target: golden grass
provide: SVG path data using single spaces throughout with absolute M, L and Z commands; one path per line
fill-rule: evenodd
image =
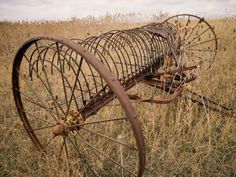
M 211 111 L 207 113 L 203 108 L 185 100 L 180 99 L 176 102 L 169 105 L 165 105 L 135 104 L 134 106 L 139 115 L 145 137 L 145 141 L 147 150 L 147 163 L 145 176 L 232 176 L 236 176 L 236 116 L 223 115 L 219 113 Z M 91 18 L 91 19 L 67 21 L 63 22 L 31 23 L 18 23 L 0 22 L 0 101 L 0 176 L 70 176 L 71 172 L 66 165 L 61 165 L 56 159 L 45 159 L 40 157 L 24 130 L 18 115 L 13 101 L 11 87 L 11 70 L 13 59 L 18 47 L 26 40 L 31 37 L 43 35 L 60 35 L 69 38 L 77 37 L 84 38 L 91 35 L 95 35 L 113 29 L 125 29 L 141 25 L 138 23 L 115 23 L 109 19 L 101 21 Z M 196 81 L 195 85 L 196 91 L 230 107 L 236 108 L 236 19 L 225 19 L 223 20 L 210 20 L 210 23 L 214 25 L 219 41 L 219 52 L 215 62 L 212 67 Z M 76 176 L 81 176 L 80 171 L 75 168 L 72 174 Z

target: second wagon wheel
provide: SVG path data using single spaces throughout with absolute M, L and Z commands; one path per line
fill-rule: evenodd
M 177 50 L 177 54 L 181 63 L 185 66 L 196 66 L 199 73 L 209 68 L 213 62 L 216 56 L 218 46 L 217 45 L 217 40 L 216 35 L 212 26 L 203 18 L 194 15 L 186 14 L 178 14 L 180 15 L 173 16 L 164 21 L 163 23 L 173 30 L 174 27 L 181 39 L 179 42 L 181 47 Z
M 145 153 L 143 136 L 142 131 L 135 112 L 126 94 L 117 79 L 106 68 L 101 61 L 81 47 L 73 42 L 64 38 L 54 37 L 39 37 L 27 41 L 19 50 L 16 55 L 13 66 L 12 80 L 15 103 L 21 119 L 26 130 L 31 139 L 38 149 L 44 154 L 55 157 L 64 163 L 63 168 L 67 167 L 72 170 L 72 175 L 81 176 L 142 176 L 145 163 Z

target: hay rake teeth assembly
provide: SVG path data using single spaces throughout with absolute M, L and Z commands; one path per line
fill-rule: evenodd
M 99 36 L 93 36 L 82 40 L 78 39 L 66 39 L 61 37 L 49 36 L 36 37 L 25 42 L 18 51 L 14 60 L 12 77 L 13 93 L 17 109 L 26 131 L 37 148 L 45 155 L 54 155 L 61 160 L 70 168 L 76 168 L 81 172 L 80 176 L 143 176 L 145 164 L 145 145 L 141 127 L 137 116 L 130 100 L 160 104 L 171 103 L 179 97 L 185 98 L 204 106 L 225 113 L 233 113 L 233 110 L 220 105 L 187 89 L 185 85 L 195 80 L 199 75 L 210 67 L 214 60 L 217 52 L 217 39 L 213 28 L 202 18 L 187 14 L 181 14 L 169 18 L 161 23 L 153 23 L 137 28 L 126 30 L 118 30 L 110 31 Z M 161 94 L 158 98 L 154 95 L 144 97 L 136 88 L 141 84 L 159 90 Z

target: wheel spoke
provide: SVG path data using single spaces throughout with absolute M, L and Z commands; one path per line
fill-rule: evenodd
M 189 26 L 188 25 L 190 19 L 190 16 L 189 15 L 185 26 Z M 185 38 L 187 33 L 184 33 L 183 40 L 184 42 L 185 40 Z
M 69 158 L 69 154 L 66 140 L 67 137 L 63 137 L 65 142 L 64 145 L 65 149 L 66 161 L 69 168 L 70 169 L 71 168 L 70 165 Z
M 78 124 L 74 124 L 68 127 L 71 128 L 81 126 L 94 124 L 103 123 L 114 121 L 127 120 L 129 119 L 126 117 L 122 117 L 120 118 L 111 119 L 107 119 L 96 121 L 86 122 Z
M 42 130 L 51 128 L 55 126 L 56 125 L 49 125 L 51 126 L 47 126 L 36 128 L 31 129 L 26 132 L 32 132 L 38 130 Z
M 190 38 L 194 31 L 199 25 L 202 21 L 200 18 L 198 22 L 194 27 L 193 29 L 192 27 L 192 30 L 190 34 L 186 40 L 187 42 L 189 38 Z
M 66 140 L 65 142 L 66 137 L 63 136 L 63 142 L 60 148 L 59 156 L 59 160 L 60 159 L 63 149 L 64 145 L 65 147 Z
M 52 111 L 43 105 L 42 105 L 36 101 L 31 99 L 30 97 L 16 89 L 15 90 L 17 91 L 22 95 L 25 97 L 26 97 L 25 100 L 30 102 L 40 107 L 45 109 L 47 112 L 52 113 L 58 116 L 58 118 L 62 117 L 63 116 Z M 55 119 L 54 115 L 53 117 L 56 121 L 59 119 Z
M 108 155 L 106 154 L 102 151 L 96 148 L 85 140 L 84 139 L 81 134 L 77 131 L 78 135 L 82 138 L 79 138 L 78 136 L 71 134 L 74 136 L 82 142 L 84 143 L 89 147 L 93 149 L 99 153 L 100 154 L 107 158 L 112 162 L 122 169 L 130 173 L 131 175 L 136 176 L 138 176 L 126 168 L 124 167 L 115 160 Z
M 103 161 L 99 156 L 97 152 L 93 149 L 89 148 L 90 151 L 98 158 L 101 163 L 103 163 Z M 110 168 L 105 164 L 104 165 L 105 167 L 109 172 L 111 176 L 114 176 L 112 173 Z M 74 139 L 77 147 L 78 147 L 77 141 L 75 136 L 73 136 Z M 85 152 L 87 152 L 87 149 L 85 149 Z
M 77 153 L 78 153 L 78 155 L 82 162 L 84 162 L 89 169 L 90 169 L 93 174 L 94 175 L 98 177 L 100 177 L 96 171 L 91 167 L 87 161 L 87 159 L 81 154 L 79 149 L 77 145 L 78 144 L 73 143 L 73 142 L 68 136 L 68 139 L 74 147 L 75 148 Z
M 211 39 L 198 43 L 193 44 L 195 45 L 187 45 L 186 48 L 189 48 L 197 46 L 203 44 L 211 42 L 211 41 L 215 41 L 217 39 L 214 38 L 212 39 Z
M 45 144 L 44 142 L 44 147 L 46 148 L 55 138 L 57 136 L 53 136 L 53 137 L 49 139 Z
M 197 36 L 195 37 L 190 41 L 187 43 L 192 43 L 193 41 L 197 39 L 209 30 L 212 28 L 208 27 L 207 29 L 202 32 Z
M 69 155 L 67 146 L 66 139 L 65 140 L 65 151 L 67 159 L 68 162 Z
M 33 114 L 25 110 L 23 110 L 21 111 L 33 117 L 37 118 L 37 119 L 42 121 L 46 123 L 51 125 L 55 125 L 55 124 L 45 120 L 41 118 L 40 117 Z
M 86 128 L 84 127 L 80 127 L 83 129 L 97 135 L 112 141 L 119 144 L 127 147 L 133 150 L 137 151 L 137 148 L 136 148 L 132 146 L 119 141 L 109 137 L 102 134 Z
M 58 103 L 60 107 L 61 105 L 62 106 L 66 104 L 66 101 L 63 102 L 59 103 Z M 77 96 L 73 98 L 72 101 L 81 97 L 82 96 Z M 55 108 L 58 107 L 58 105 L 56 105 L 51 108 L 53 109 Z

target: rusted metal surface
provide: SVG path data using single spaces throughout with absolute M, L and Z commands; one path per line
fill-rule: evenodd
M 233 113 L 234 111 L 218 104 L 185 88 L 185 85 L 193 81 L 203 72 L 210 67 L 215 58 L 217 51 L 217 39 L 213 28 L 202 18 L 187 14 L 182 14 L 171 17 L 161 23 L 153 23 L 137 28 L 125 30 L 116 30 L 84 39 L 69 39 L 53 36 L 44 36 L 31 39 L 24 43 L 17 53 L 14 60 L 12 77 L 13 93 L 17 109 L 24 126 L 31 139 L 38 149 L 45 154 L 55 153 L 60 158 L 64 158 L 70 161 L 73 157 L 72 150 L 79 158 L 81 169 L 85 169 L 83 175 L 102 176 L 143 176 L 145 164 L 145 151 L 144 138 L 138 117 L 130 101 L 145 102 L 160 104 L 170 103 L 181 97 L 192 101 L 211 109 L 227 113 Z M 127 95 L 126 91 L 141 83 L 168 93 L 169 97 L 164 99 L 154 96 L 146 97 L 136 93 Z M 61 140 L 57 147 L 53 142 Z M 108 143 L 102 143 L 105 138 Z M 190 93 L 186 96 L 184 92 Z

